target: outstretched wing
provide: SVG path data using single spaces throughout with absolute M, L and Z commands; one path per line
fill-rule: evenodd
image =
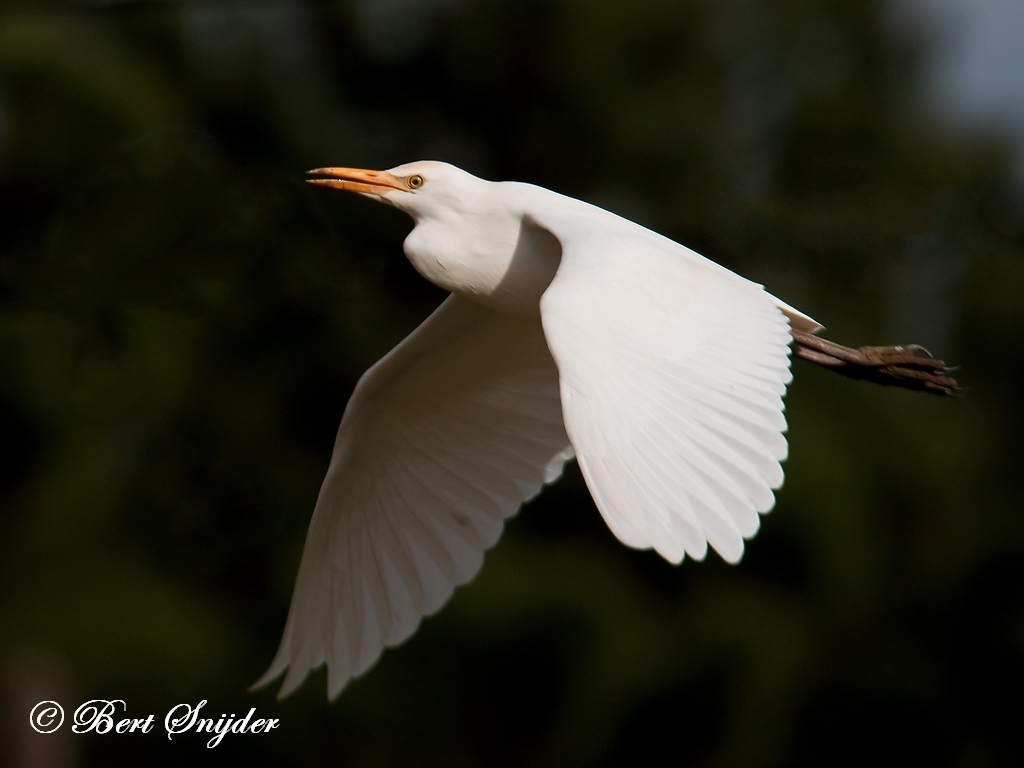
M 551 232 L 562 244 L 562 262 L 541 302 L 542 324 L 558 368 L 565 425 L 583 474 L 600 512 L 616 536 L 630 547 L 653 548 L 672 563 L 687 555 L 702 560 L 709 543 L 730 563 L 742 557 L 743 541 L 759 529 L 759 514 L 769 511 L 784 477 L 780 463 L 787 455 L 783 398 L 789 380 L 789 322 L 774 298 L 755 285 L 680 245 L 597 209 L 552 206 L 528 215 L 539 226 Z
M 385 647 L 400 643 L 414 632 L 422 617 L 438 610 L 450 597 L 455 586 L 469 581 L 481 567 L 484 551 L 497 542 L 505 520 L 545 485 L 556 479 L 572 453 L 563 425 L 556 371 L 538 319 L 501 315 L 453 295 L 405 340 L 364 374 L 351 397 L 341 422 L 331 462 L 311 520 L 283 638 L 273 664 L 256 686 L 263 686 L 289 669 L 279 695 L 284 697 L 299 686 L 311 670 L 327 663 L 329 697 L 337 696 L 349 680 L 371 668 Z

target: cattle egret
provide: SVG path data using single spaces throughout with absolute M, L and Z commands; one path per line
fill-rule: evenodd
M 738 561 L 781 485 L 787 449 L 783 399 L 789 381 L 791 332 L 810 338 L 822 326 L 753 283 L 671 240 L 598 207 L 526 183 L 484 181 L 446 163 L 417 161 L 384 172 L 339 168 L 313 170 L 312 183 L 358 193 L 406 211 L 416 222 L 403 248 L 420 275 L 452 293 L 434 313 L 361 377 L 342 417 L 330 464 L 313 512 L 280 649 L 257 688 L 287 672 L 279 696 L 293 692 L 312 670 L 327 664 L 329 698 L 372 666 L 385 648 L 400 643 L 478 572 L 486 550 L 497 542 L 505 520 L 561 474 L 564 463 L 575 456 L 599 512 L 615 536 L 630 548 L 653 549 L 672 563 L 704 558 L 709 545 L 731 564 Z

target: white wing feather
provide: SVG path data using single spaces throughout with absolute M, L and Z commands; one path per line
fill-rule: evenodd
M 731 563 L 741 559 L 744 541 L 759 528 L 759 514 L 769 511 L 784 477 L 780 463 L 787 455 L 782 397 L 790 380 L 789 322 L 779 302 L 759 287 L 680 245 L 602 211 L 574 204 L 528 212 L 528 218 L 554 235 L 562 244 L 562 262 L 540 305 L 547 342 L 558 367 L 565 424 L 583 474 L 600 512 L 616 536 L 630 547 L 653 548 L 672 563 L 687 555 L 702 560 L 709 544 Z
M 327 663 L 329 697 L 337 696 L 350 679 L 370 669 L 386 646 L 398 645 L 415 631 L 422 617 L 438 610 L 450 597 L 455 586 L 469 581 L 481 567 L 484 551 L 496 543 L 506 518 L 516 513 L 521 504 L 559 476 L 572 451 L 563 426 L 556 371 L 538 319 L 500 315 L 453 294 L 424 323 L 361 378 L 342 418 L 332 459 L 311 520 L 284 635 L 272 665 L 255 687 L 263 686 L 288 670 L 279 695 L 286 696 L 300 685 L 311 670 Z

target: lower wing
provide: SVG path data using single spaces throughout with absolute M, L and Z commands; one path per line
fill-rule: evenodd
M 573 455 L 562 421 L 557 374 L 538 319 L 500 315 L 454 294 L 405 340 L 362 376 L 344 413 L 329 468 L 311 520 L 283 638 L 272 665 L 254 687 L 264 686 L 288 669 L 279 696 L 286 696 L 300 685 L 312 669 L 327 664 L 329 697 L 337 696 L 350 679 L 370 669 L 386 646 L 398 645 L 415 631 L 422 617 L 438 610 L 450 597 L 455 586 L 471 580 L 481 567 L 484 551 L 498 541 L 505 519 L 561 473 L 563 465 Z

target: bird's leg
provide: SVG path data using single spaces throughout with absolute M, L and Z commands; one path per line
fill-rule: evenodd
M 950 375 L 951 370 L 943 361 L 933 358 L 924 348 L 917 345 L 867 346 L 855 350 L 802 331 L 792 330 L 794 356 L 829 369 L 847 377 L 866 380 L 885 385 L 896 386 L 945 396 L 962 394 L 962 390 Z

